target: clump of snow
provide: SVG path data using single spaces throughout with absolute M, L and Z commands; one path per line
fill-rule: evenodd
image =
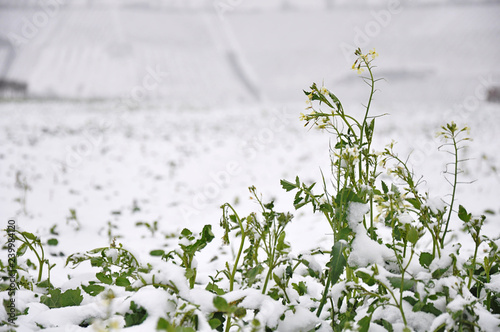
M 482 329 L 484 331 L 497 331 L 500 325 L 500 319 L 489 312 L 483 307 L 479 305 L 476 305 L 474 309 L 476 313 L 477 313 L 479 317 L 478 324 Z
M 247 289 L 243 290 L 239 290 L 228 293 L 223 296 L 228 302 L 233 302 L 237 300 L 243 299 L 240 305 L 243 307 L 259 311 L 255 318 L 260 321 L 261 324 L 272 327 L 276 327 L 280 321 L 280 318 L 285 311 L 286 307 L 278 301 L 276 301 L 265 295 L 256 289 Z
M 34 322 L 46 327 L 62 326 L 67 325 L 78 325 L 86 319 L 97 317 L 102 317 L 103 313 L 102 308 L 96 303 L 91 303 L 84 305 L 49 309 L 48 306 L 46 311 L 41 311 L 31 318 Z
M 281 331 L 285 332 L 292 331 L 309 331 L 313 329 L 320 321 L 315 314 L 303 307 L 297 306 L 294 311 L 289 310 L 285 313 L 285 317 L 283 321 L 279 325 L 277 332 Z
M 117 260 L 118 256 L 118 250 L 115 248 L 109 248 L 111 249 L 106 249 L 105 252 L 106 257 L 110 258 L 112 262 L 115 262 Z
M 430 197 L 432 198 L 427 198 L 427 206 L 430 208 L 431 212 L 436 214 L 440 211 L 444 211 L 446 204 L 441 198 L 437 197 Z
M 437 257 L 433 260 L 429 267 L 431 271 L 434 271 L 438 269 L 443 269 L 448 268 L 452 265 L 453 261 L 451 256 L 450 255 L 446 255 L 443 253 L 441 257 L 442 258 L 437 258 Z
M 344 281 L 343 281 L 336 283 L 330 290 L 330 295 L 333 301 L 334 305 L 337 305 L 338 301 L 342 295 L 342 293 L 346 288 L 346 282 Z
M 439 328 L 442 324 L 446 324 L 447 327 L 453 326 L 453 319 L 449 313 L 444 313 L 442 314 L 436 318 L 434 320 L 431 325 L 429 330 L 432 331 L 434 331 Z
M 500 292 L 500 274 L 496 274 L 490 277 L 490 282 L 485 284 L 485 287 L 490 290 L 496 292 Z
M 388 247 L 373 240 L 367 236 L 366 232 L 358 232 L 352 244 L 352 249 L 350 255 L 348 259 L 348 264 L 351 266 L 365 267 L 371 264 L 376 264 L 383 265 L 385 261 L 393 257 L 393 253 Z
M 308 262 L 308 267 L 315 272 L 320 274 L 321 276 L 322 271 L 322 267 L 312 255 L 309 255 L 307 254 L 302 256 L 302 259 Z
M 347 218 L 349 225 L 351 229 L 356 230 L 356 229 L 359 224 L 363 220 L 363 216 L 369 211 L 369 205 L 364 203 L 354 202 L 350 202 L 349 205 L 348 210 L 348 214 Z
M 464 308 L 469 302 L 461 296 L 459 295 L 457 295 L 449 304 L 448 302 L 447 308 L 453 312 L 457 312 L 463 310 Z
M 405 212 L 403 213 L 401 213 L 398 217 L 399 222 L 403 224 L 411 224 L 413 221 L 413 219 L 409 213 Z

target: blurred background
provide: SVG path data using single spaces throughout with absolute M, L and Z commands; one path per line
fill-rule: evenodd
M 375 47 L 380 55 L 378 75 L 390 86 L 380 98 L 395 101 L 455 102 L 474 91 L 479 77 L 489 77 L 488 87 L 500 81 L 500 1 L 489 0 L 355 0 L 98 0 L 0 0 L 0 93 L 3 98 L 23 98 L 81 100 L 124 99 L 124 103 L 131 107 L 137 106 L 137 102 L 161 100 L 164 105 L 211 106 L 232 105 L 236 103 L 280 103 L 303 100 L 302 90 L 314 81 L 330 87 L 346 99 L 356 96 L 362 88 L 350 70 L 355 46 L 367 51 Z

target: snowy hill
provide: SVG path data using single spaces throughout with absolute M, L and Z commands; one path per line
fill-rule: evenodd
M 481 77 L 492 84 L 500 79 L 500 71 L 496 65 L 500 46 L 497 40 L 500 33 L 500 4 L 473 4 L 466 6 L 414 6 L 425 2 L 421 1 L 393 8 L 381 6 L 384 2 L 370 1 L 371 6 L 353 7 L 337 1 L 331 10 L 325 11 L 326 1 L 309 2 L 309 10 L 282 10 L 286 8 L 299 9 L 301 1 L 278 1 L 272 3 L 287 4 L 278 11 L 252 11 L 251 6 L 270 9 L 257 1 L 236 3 L 221 10 L 207 6 L 207 2 L 155 2 L 147 1 L 107 2 L 77 1 L 49 10 L 34 6 L 23 8 L 5 7 L 0 14 L 0 48 L 1 78 L 26 84 L 28 97 L 75 99 L 120 99 L 125 104 L 133 105 L 148 100 L 165 100 L 173 104 L 210 105 L 267 100 L 277 102 L 302 99 L 301 90 L 312 81 L 339 86 L 341 92 L 348 97 L 356 94 L 352 84 L 357 82 L 350 73 L 351 61 L 348 56 L 357 45 L 366 49 L 376 47 L 381 55 L 382 75 L 391 87 L 388 99 L 408 100 L 457 101 L 472 93 Z M 204 10 L 187 10 L 196 3 Z M 8 42 L 13 45 L 13 52 L 6 46 Z

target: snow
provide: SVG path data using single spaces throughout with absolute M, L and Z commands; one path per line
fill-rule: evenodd
M 494 331 L 498 330 L 498 326 L 500 325 L 500 319 L 498 316 L 494 316 L 489 313 L 486 309 L 480 306 L 476 305 L 474 309 L 478 314 L 479 316 L 478 325 L 485 331 Z
M 87 318 L 102 317 L 103 315 L 102 307 L 95 303 L 89 303 L 91 304 L 77 306 L 58 308 L 54 308 L 49 310 L 46 306 L 46 310 L 33 315 L 31 313 L 27 316 L 37 323 L 47 327 L 54 327 L 58 326 L 61 327 L 78 325 Z
M 413 218 L 409 213 L 406 212 L 401 214 L 398 217 L 399 222 L 403 224 L 410 224 L 414 221 Z
M 365 267 L 369 265 L 374 264 L 384 265 L 385 261 L 390 259 L 394 257 L 394 252 L 385 246 L 369 238 L 366 232 L 358 232 L 353 242 L 351 251 L 350 255 L 348 259 L 348 263 L 350 266 Z
M 434 331 L 435 330 L 441 326 L 442 324 L 446 324 L 447 327 L 452 326 L 454 325 L 453 320 L 453 319 L 449 313 L 444 313 L 434 319 L 430 327 L 430 330 Z
M 350 202 L 349 205 L 348 210 L 348 214 L 347 218 L 350 228 L 354 231 L 356 231 L 359 225 L 363 220 L 363 216 L 369 211 L 369 206 L 370 205 L 356 202 Z
M 440 211 L 444 211 L 446 204 L 441 198 L 437 197 L 431 197 L 427 199 L 427 204 L 430 209 L 432 212 L 432 213 L 436 214 Z
M 315 272 L 320 274 L 321 275 L 323 269 L 321 264 L 311 255 L 306 254 L 302 256 L 302 259 L 308 262 L 308 267 L 314 271 Z
M 291 331 L 309 331 L 312 329 L 320 322 L 316 315 L 308 310 L 299 306 L 295 308 L 295 312 L 287 311 L 284 319 L 279 325 L 278 331 L 286 332 Z
M 117 249 L 113 248 L 109 249 L 106 249 L 105 251 L 105 255 L 110 258 L 112 262 L 115 262 L 117 259 L 119 254 Z
M 500 275 L 498 274 L 491 276 L 490 282 L 489 283 L 485 283 L 485 287 L 490 290 L 495 292 L 499 292 L 500 294 Z

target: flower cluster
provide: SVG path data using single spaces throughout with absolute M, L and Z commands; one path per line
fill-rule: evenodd
M 374 48 L 366 54 L 363 54 L 359 48 L 355 51 L 355 55 L 358 56 L 358 57 L 353 64 L 352 67 L 353 70 L 357 70 L 357 73 L 360 74 L 364 71 L 363 67 L 369 68 L 368 67 L 369 63 L 379 55 Z
M 335 156 L 340 159 L 340 167 L 344 168 L 353 167 L 359 162 L 359 152 L 358 148 L 354 146 L 355 147 L 348 147 L 343 150 L 341 154 L 335 153 Z

